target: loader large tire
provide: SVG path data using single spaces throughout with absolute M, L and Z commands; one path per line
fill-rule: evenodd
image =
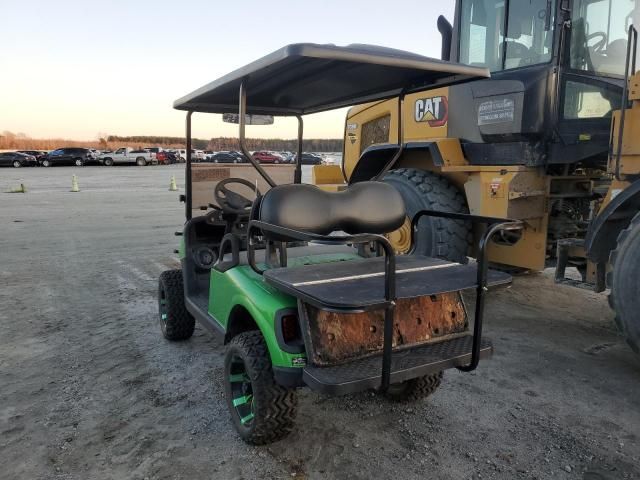
M 616 322 L 634 352 L 640 355 L 640 225 L 640 212 L 634 218 L 627 229 L 623 230 L 618 236 L 616 249 L 611 252 L 610 261 L 613 269 L 607 276 L 608 287 L 611 288 L 610 303 L 616 314 Z
M 437 210 L 460 213 L 468 213 L 465 196 L 448 179 L 435 173 L 411 168 L 402 168 L 389 171 L 385 176 L 383 181 L 392 185 L 398 190 L 404 200 L 408 219 L 412 218 L 419 211 L 425 209 Z M 423 217 L 419 222 L 415 253 L 444 259 L 461 263 L 468 263 L 467 255 L 471 238 L 470 224 L 460 221 L 429 217 Z

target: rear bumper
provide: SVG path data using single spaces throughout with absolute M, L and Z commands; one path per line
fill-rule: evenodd
M 466 366 L 470 363 L 472 355 L 473 339 L 472 335 L 465 335 L 460 337 L 430 344 L 425 344 L 410 348 L 394 351 L 391 360 L 390 384 L 398 383 L 422 376 L 437 373 L 447 369 Z M 313 390 L 326 394 L 339 395 L 348 394 L 380 387 L 381 383 L 382 354 L 373 356 L 340 365 L 328 367 L 321 367 L 309 366 L 303 368 L 302 381 Z M 483 339 L 480 352 L 480 359 L 491 357 L 493 350 L 491 342 Z

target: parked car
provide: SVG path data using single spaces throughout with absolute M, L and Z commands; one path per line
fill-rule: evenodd
M 191 158 L 192 162 L 199 162 L 204 160 L 205 159 L 205 155 L 203 151 L 201 150 L 196 150 L 192 149 L 191 152 Z
M 0 155 L 0 166 L 12 166 L 18 168 L 28 166 L 37 166 L 37 161 L 34 155 L 25 154 L 20 152 L 2 152 Z
M 304 165 L 319 165 L 323 163 L 322 158 L 319 156 L 315 154 L 309 153 L 303 153 L 302 156 L 302 162 L 300 162 Z M 297 160 L 297 155 L 295 155 L 294 158 L 294 162 L 298 161 Z
M 159 164 L 166 164 L 164 165 L 174 164 L 179 162 L 178 157 L 175 153 L 170 151 L 164 150 L 156 154 L 156 159 Z
M 278 152 L 278 153 L 283 159 L 285 163 L 293 163 L 295 156 L 293 153 L 286 151 L 281 151 L 283 152 Z
M 155 153 L 149 151 L 145 149 L 137 149 L 135 150 L 128 147 L 118 148 L 114 153 L 104 154 L 99 158 L 100 162 L 106 166 L 111 166 L 117 164 L 136 164 L 139 166 L 144 166 L 153 163 L 157 163 Z
M 155 157 L 157 161 L 157 163 L 166 165 L 171 164 L 177 163 L 177 158 L 176 154 L 171 151 L 163 149 L 159 147 L 150 147 L 144 149 L 146 150 L 155 153 Z
M 43 151 L 31 150 L 19 150 L 18 153 L 26 154 L 27 155 L 33 156 L 35 157 L 38 164 L 39 165 L 40 165 L 40 161 L 47 155 L 47 152 Z
M 215 163 L 245 163 L 247 162 L 246 158 L 242 155 L 235 152 L 218 152 L 210 155 L 208 161 Z
M 253 153 L 253 157 L 261 163 L 267 163 L 274 164 L 283 163 L 283 159 L 279 156 L 277 156 L 269 152 L 265 151 L 257 151 Z
M 61 148 L 51 151 L 44 157 L 40 161 L 41 166 L 48 167 L 55 165 L 72 164 L 72 165 L 81 166 L 92 163 L 96 163 L 97 159 L 90 149 L 84 148 L 77 148 Z

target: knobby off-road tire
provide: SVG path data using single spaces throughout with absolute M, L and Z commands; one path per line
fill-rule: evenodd
M 468 213 L 465 196 L 444 177 L 434 173 L 410 168 L 403 168 L 389 171 L 382 180 L 392 185 L 398 190 L 404 200 L 408 218 L 411 219 L 419 211 L 425 209 L 437 210 L 460 213 Z M 465 222 L 424 216 L 419 222 L 415 254 L 437 257 L 460 263 L 468 263 L 467 255 L 471 238 L 470 225 Z
M 416 378 L 397 384 L 390 385 L 388 391 L 383 395 L 390 400 L 401 402 L 413 402 L 427 397 L 434 393 L 441 383 L 443 372 L 424 376 Z
M 640 354 L 640 213 L 638 213 L 631 222 L 628 228 L 622 231 L 618 236 L 616 249 L 610 253 L 610 262 L 613 267 L 612 271 L 607 274 L 607 283 L 611 291 L 609 298 L 609 303 L 616 313 L 616 323 L 635 353 Z
M 234 426 L 243 440 L 249 444 L 262 445 L 282 439 L 293 430 L 297 409 L 297 397 L 295 389 L 289 389 L 277 384 L 274 379 L 271 361 L 267 347 L 260 331 L 250 331 L 236 335 L 229 344 L 225 357 L 224 375 L 225 395 Z
M 192 335 L 195 327 L 195 318 L 186 310 L 184 299 L 183 278 L 181 270 L 169 270 L 161 273 L 159 280 L 158 300 L 159 306 L 159 319 L 162 332 L 165 338 L 172 341 L 189 339 Z

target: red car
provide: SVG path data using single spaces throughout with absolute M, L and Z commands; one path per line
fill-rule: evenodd
M 270 163 L 274 164 L 283 163 L 283 159 L 281 157 L 277 156 L 265 151 L 257 151 L 253 153 L 253 157 L 261 163 Z

